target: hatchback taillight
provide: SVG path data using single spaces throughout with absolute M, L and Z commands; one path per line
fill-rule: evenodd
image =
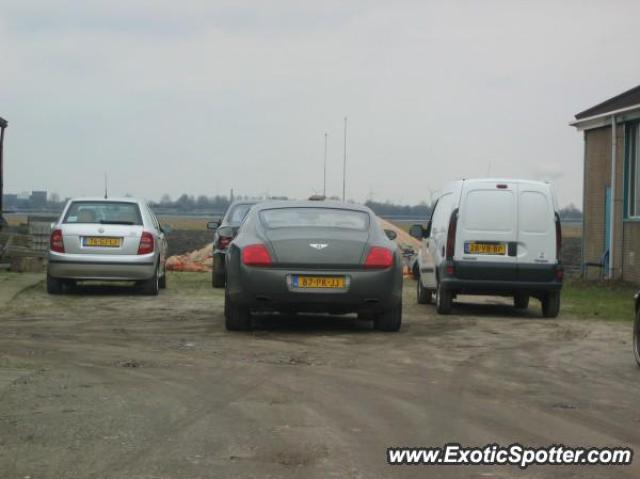
M 152 253 L 154 250 L 154 239 L 153 235 L 149 232 L 144 231 L 141 236 L 138 250 L 137 254 L 140 255 Z
M 62 232 L 60 229 L 56 229 L 51 233 L 50 240 L 50 250 L 54 252 L 60 253 L 64 253 L 65 251 Z
M 455 250 L 455 239 L 457 230 L 458 210 L 459 209 L 455 209 L 452 213 L 450 219 L 447 237 L 446 250 L 446 258 L 451 260 L 454 256 Z
M 272 260 L 268 250 L 263 244 L 255 244 L 244 247 L 242 250 L 242 261 L 244 265 L 251 266 L 268 266 L 272 264 Z
M 379 269 L 388 268 L 393 265 L 393 255 L 392 251 L 386 248 L 382 247 L 372 247 L 369 252 L 365 261 L 364 267 L 368 269 Z

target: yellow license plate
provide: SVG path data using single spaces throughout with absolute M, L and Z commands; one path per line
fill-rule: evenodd
M 335 289 L 344 289 L 346 286 L 346 281 L 345 277 L 326 277 L 304 276 L 292 275 L 292 286 L 295 288 L 299 288 L 303 289 L 312 288 Z
M 469 243 L 467 252 L 471 254 L 492 255 L 506 255 L 506 244 L 476 243 Z
M 93 247 L 120 247 L 121 243 L 121 238 L 105 237 L 86 237 L 84 240 L 84 246 Z

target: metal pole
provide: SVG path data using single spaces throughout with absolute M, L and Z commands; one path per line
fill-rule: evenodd
M 5 223 L 3 216 L 3 168 L 3 157 L 4 135 L 4 131 L 8 124 L 7 121 L 0 117 L 0 229 L 2 229 Z
M 616 171 L 617 127 L 615 115 L 612 115 L 611 120 L 612 137 L 611 142 L 612 146 L 611 157 L 611 186 L 610 184 L 611 193 L 609 219 L 609 253 L 608 276 L 609 280 L 614 279 L 614 240 L 615 236 L 614 231 L 615 221 L 616 187 Z
M 344 146 L 343 169 L 343 181 L 342 202 L 346 201 L 346 172 L 347 150 L 347 116 L 344 119 Z
M 324 134 L 324 158 L 323 189 L 323 195 L 326 199 L 326 184 L 327 162 L 327 138 L 328 136 L 326 132 Z

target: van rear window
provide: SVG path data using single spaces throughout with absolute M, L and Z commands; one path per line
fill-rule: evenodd
M 553 215 L 547 198 L 543 193 L 532 191 L 525 191 L 520 194 L 519 210 L 519 216 L 520 228 L 523 232 L 532 233 L 547 233 L 553 223 Z
M 464 226 L 466 230 L 481 231 L 509 232 L 515 229 L 513 222 L 515 210 L 515 199 L 512 191 L 504 190 L 475 190 L 468 193 L 466 198 Z
M 111 224 L 134 225 L 142 225 L 142 219 L 138 205 L 134 203 L 122 202 L 96 201 L 77 201 L 72 202 L 64 218 L 64 223 L 75 224 Z

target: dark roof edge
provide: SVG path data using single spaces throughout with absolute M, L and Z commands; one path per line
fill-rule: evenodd
M 636 97 L 640 97 L 640 85 L 638 85 L 604 101 L 576 114 L 575 118 L 579 120 L 595 115 L 607 113 L 609 111 L 619 110 L 621 107 L 630 106 L 634 104 L 637 104 Z M 628 104 L 621 100 L 628 95 L 632 101 L 628 101 Z M 607 108 L 610 104 L 611 108 Z

